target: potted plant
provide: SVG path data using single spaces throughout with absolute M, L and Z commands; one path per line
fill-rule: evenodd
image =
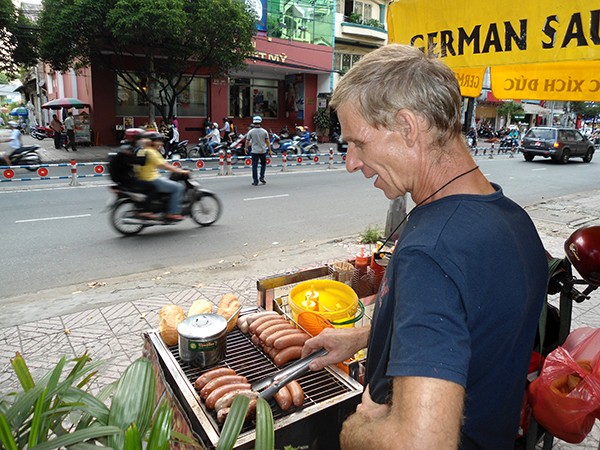
M 321 139 L 320 140 L 322 143 L 327 141 L 332 124 L 331 116 L 330 112 L 328 108 L 318 108 L 313 117 L 313 119 L 317 134 Z
M 58 448 L 78 448 L 109 447 L 117 450 L 133 448 L 141 449 L 144 441 L 147 449 L 168 450 L 170 440 L 177 436 L 177 440 L 190 441 L 186 436 L 182 436 L 172 430 L 173 409 L 164 399 L 157 408 L 155 402 L 155 377 L 151 362 L 145 358 L 141 358 L 132 363 L 117 382 L 107 386 L 98 395 L 93 395 L 87 388 L 94 379 L 99 363 L 91 361 L 87 354 L 69 361 L 64 357 L 44 376 L 38 380 L 34 380 L 22 356 L 18 354 L 10 361 L 21 386 L 21 390 L 0 401 L 0 447 L 13 450 L 25 449 L 50 450 Z M 106 404 L 110 398 L 110 407 Z

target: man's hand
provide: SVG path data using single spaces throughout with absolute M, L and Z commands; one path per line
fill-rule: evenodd
M 338 363 L 354 356 L 356 352 L 366 347 L 369 333 L 369 328 L 365 327 L 359 328 L 344 328 L 336 329 L 330 328 L 324 329 L 321 333 L 305 342 L 302 353 L 303 357 L 308 355 L 321 348 L 327 349 L 328 354 L 311 362 L 310 366 L 310 370 L 315 371 L 319 370 L 328 365 Z

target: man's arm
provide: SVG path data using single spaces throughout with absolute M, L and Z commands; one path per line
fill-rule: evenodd
M 341 447 L 345 450 L 362 450 L 368 448 L 381 450 L 392 449 L 420 449 L 424 450 L 457 449 L 460 441 L 460 432 L 463 416 L 464 390 L 462 386 L 452 382 L 440 379 L 420 377 L 396 377 L 393 381 L 393 395 L 391 405 L 380 405 L 371 400 L 368 389 L 364 392 L 362 402 L 357 408 L 357 412 L 345 421 L 340 435 Z

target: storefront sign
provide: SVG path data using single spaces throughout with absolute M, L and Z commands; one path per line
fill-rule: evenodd
M 529 65 L 491 67 L 492 83 L 492 89 L 495 97 L 501 99 L 517 99 L 522 98 L 567 101 L 600 101 L 600 61 L 585 61 L 581 62 L 554 63 Z
M 262 51 L 255 51 L 253 55 L 256 58 L 266 61 L 271 61 L 276 62 L 283 63 L 287 60 L 288 56 L 285 53 L 275 54 L 270 53 Z
M 429 54 L 442 58 L 450 67 L 458 68 L 516 64 L 523 64 L 600 59 L 600 0 L 549 0 L 542 2 L 520 2 L 517 7 L 513 1 L 478 2 L 476 6 L 471 2 L 444 0 L 400 0 L 391 4 L 387 13 L 390 42 L 405 43 L 420 48 Z M 444 11 L 444 14 L 432 14 L 431 11 Z
M 499 99 L 515 99 L 600 101 L 600 16 L 600 0 L 549 0 L 542 2 L 523 2 L 516 7 L 513 1 L 479 2 L 475 8 L 473 3 L 454 0 L 395 0 L 388 9 L 389 42 L 409 44 L 441 59 L 456 72 L 463 96 L 474 97 L 480 95 L 483 73 L 471 69 L 490 67 L 493 95 Z M 444 14 L 431 14 L 431 11 L 444 11 Z

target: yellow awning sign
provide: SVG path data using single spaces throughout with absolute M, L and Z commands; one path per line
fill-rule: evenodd
M 544 63 L 562 61 L 576 61 L 600 59 L 600 0 L 551 0 L 516 3 L 512 1 L 469 2 L 452 0 L 396 0 L 388 7 L 388 37 L 390 42 L 408 44 L 440 58 L 451 68 L 466 68 L 518 64 Z
M 504 66 L 491 67 L 491 87 L 494 96 L 499 99 L 522 99 L 572 101 L 600 101 L 600 61 L 582 61 L 574 62 Z
M 464 97 L 478 97 L 480 94 L 483 87 L 483 82 L 486 68 L 474 68 L 472 69 L 455 69 L 454 72 L 460 86 L 461 94 Z

